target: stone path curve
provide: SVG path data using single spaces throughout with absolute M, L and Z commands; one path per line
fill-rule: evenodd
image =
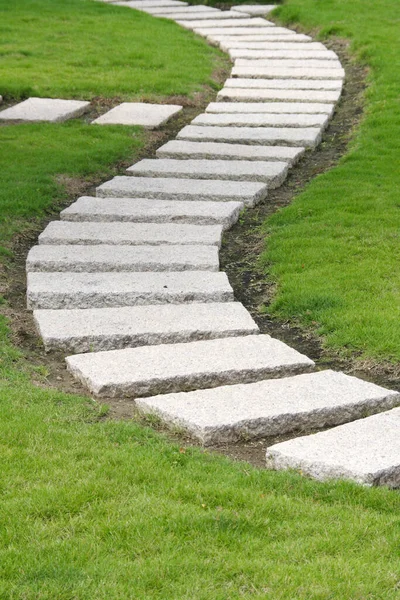
M 138 0 L 119 4 L 173 20 L 203 36 L 229 53 L 234 63 L 231 76 L 205 112 L 157 151 L 158 159 L 145 159 L 128 168 L 128 175 L 116 177 L 98 187 L 96 197 L 82 197 L 61 213 L 61 220 L 49 223 L 27 258 L 27 300 L 46 349 L 65 351 L 68 368 L 95 396 L 131 396 L 141 411 L 156 413 L 165 422 L 179 425 L 206 444 L 253 439 L 332 426 L 328 431 L 278 444 L 268 449 L 268 464 L 275 468 L 297 467 L 317 478 L 344 477 L 369 484 L 400 485 L 400 429 L 399 394 L 341 373 L 315 370 L 314 362 L 276 339 L 260 334 L 256 323 L 235 297 L 225 273 L 219 272 L 218 250 L 223 232 L 238 219 L 241 211 L 267 199 L 268 189 L 281 185 L 293 163 L 317 146 L 339 100 L 345 74 L 336 54 L 303 35 L 240 11 L 188 5 L 177 0 Z M 379 416 L 363 417 L 386 410 Z

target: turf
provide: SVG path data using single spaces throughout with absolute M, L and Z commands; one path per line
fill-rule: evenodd
M 326 347 L 372 359 L 386 359 L 396 361 L 400 359 L 400 218 L 399 203 L 400 173 L 399 150 L 400 128 L 400 108 L 398 96 L 398 75 L 400 68 L 399 5 L 397 0 L 380 0 L 375 2 L 334 0 L 319 3 L 314 0 L 289 0 L 278 11 L 278 18 L 285 24 L 301 23 L 307 29 L 320 29 L 320 39 L 336 36 L 351 40 L 350 51 L 354 59 L 369 66 L 370 71 L 365 99 L 365 113 L 360 127 L 355 132 L 349 151 L 333 170 L 316 178 L 292 204 L 268 220 L 265 226 L 267 234 L 267 249 L 263 256 L 268 275 L 277 282 L 277 295 L 268 311 L 282 318 L 298 320 L 316 331 L 323 339 Z
M 173 95 L 189 95 L 200 89 L 203 84 L 213 85 L 212 74 L 212 59 L 218 54 L 217 50 L 208 46 L 203 40 L 166 19 L 156 19 L 144 13 L 127 8 L 89 0 L 0 0 L 0 92 L 6 99 L 32 96 L 89 99 L 97 96 L 118 97 L 131 100 L 152 99 Z

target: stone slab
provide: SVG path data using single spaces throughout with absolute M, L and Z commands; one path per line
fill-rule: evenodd
M 213 179 L 240 181 L 254 181 L 268 183 L 268 187 L 272 189 L 280 186 L 286 178 L 289 165 L 285 162 L 275 162 L 213 159 L 209 160 L 202 159 L 198 160 L 189 159 L 185 160 L 165 159 L 145 159 L 128 169 L 133 175 L 160 176 L 170 176 L 186 178 L 191 177 L 208 179 L 213 176 Z M 236 211 L 236 219 L 239 212 Z
M 329 118 L 326 114 L 306 114 L 298 113 L 294 114 L 256 113 L 203 113 L 194 119 L 191 123 L 192 125 L 209 126 L 216 126 L 221 127 L 225 126 L 244 127 L 292 127 L 296 128 L 305 127 L 319 127 L 323 129 L 327 126 Z
M 248 5 L 244 5 L 234 6 L 232 10 L 252 15 L 253 16 L 260 16 L 265 15 L 275 9 L 277 5 L 272 4 L 268 5 L 267 4 L 263 5 Z
M 287 50 L 289 49 L 279 50 L 275 49 L 271 50 L 262 49 L 258 50 L 241 48 L 229 49 L 229 54 L 232 59 L 263 60 L 275 60 L 279 59 L 288 60 L 318 60 L 324 63 L 338 61 L 337 56 L 334 52 L 326 50 L 295 50 Z
M 321 132 L 320 128 L 289 128 L 267 127 L 217 127 L 195 126 L 187 126 L 181 130 L 177 137 L 181 139 L 193 141 L 204 141 L 247 144 L 258 145 L 289 145 L 310 148 L 314 148 L 321 141 Z
M 124 6 L 140 10 L 141 8 L 154 7 L 181 7 L 188 6 L 188 3 L 177 0 L 133 0 L 127 1 L 114 2 L 115 5 Z
M 193 6 L 173 6 L 161 7 L 159 6 L 145 7 L 141 9 L 150 14 L 161 15 L 165 16 L 176 13 L 187 15 L 192 15 L 196 14 L 198 19 L 200 18 L 199 13 L 209 13 L 220 14 L 220 10 L 212 7 L 201 5 L 195 5 Z
M 188 13 L 183 11 L 181 12 L 172 13 L 166 14 L 162 14 L 152 13 L 153 16 L 171 19 L 176 21 L 180 24 L 184 21 L 185 23 L 184 27 L 189 28 L 188 23 L 200 19 L 210 21 L 216 21 L 220 22 L 228 19 L 230 20 L 239 18 L 243 16 L 238 13 L 234 14 L 228 14 L 228 11 L 214 12 L 205 12 L 200 14 L 196 13 Z
M 265 113 L 270 114 L 293 114 L 326 115 L 331 116 L 335 108 L 334 104 L 312 103 L 280 102 L 213 102 L 208 105 L 206 109 L 206 113 L 219 114 L 228 114 L 233 113 L 242 115 L 249 114 L 261 114 Z
M 34 318 L 39 333 L 43 340 L 46 350 L 61 350 L 74 353 L 83 352 L 92 352 L 150 345 L 170 344 L 246 335 L 258 333 L 258 328 L 248 312 L 239 302 L 227 303 L 204 303 L 108 308 L 100 309 L 44 310 L 34 311 Z M 146 368 L 151 370 L 156 368 L 156 364 L 149 363 Z M 112 358 L 110 355 L 110 367 Z
M 208 158 L 209 159 L 220 159 L 252 161 L 284 161 L 291 165 L 296 163 L 298 159 L 304 154 L 304 148 L 294 148 L 283 146 L 253 146 L 244 144 L 201 142 L 195 142 L 176 140 L 171 140 L 156 151 L 159 158 L 196 159 Z
M 198 302 L 230 302 L 234 301 L 233 292 L 225 272 L 183 271 L 176 272 L 84 273 L 28 273 L 27 282 L 27 301 L 28 309 L 83 309 L 161 304 L 176 304 Z
M 337 373 L 329 370 L 280 379 L 260 381 L 255 383 L 232 385 L 183 393 L 161 395 L 144 399 L 136 403 L 142 412 L 156 414 L 166 423 L 177 425 L 187 431 L 206 445 L 237 442 L 244 439 L 248 441 L 282 435 L 297 431 L 304 431 L 336 425 L 359 418 L 367 411 L 387 410 L 400 402 L 400 395 L 342 373 Z
M 218 271 L 219 267 L 218 246 L 184 245 L 135 246 L 97 245 L 43 245 L 34 246 L 30 251 L 27 258 L 26 267 L 27 272 L 134 272 L 157 271 L 184 271 L 188 270 L 207 271 Z
M 273 101 L 278 102 L 305 102 L 303 103 L 317 102 L 329 104 L 336 103 L 340 98 L 341 94 L 340 90 L 323 91 L 317 90 L 276 89 L 266 89 L 262 88 L 258 89 L 224 88 L 217 94 L 217 100 L 226 101 L 251 102 Z
M 39 244 L 55 244 L 59 245 L 74 244 L 97 245 L 101 244 L 114 245 L 163 245 L 167 244 L 178 245 L 215 245 L 219 247 L 221 243 L 222 225 L 159 224 L 149 223 L 113 223 L 52 221 L 39 236 Z
M 39 122 L 62 122 L 80 116 L 88 109 L 90 102 L 82 101 L 32 97 L 24 101 L 0 112 L 0 120 Z
M 209 29 L 216 28 L 214 29 L 240 28 L 238 27 L 261 29 L 268 28 L 281 29 L 279 28 L 275 28 L 274 24 L 261 18 L 244 18 L 238 13 L 229 11 L 231 16 L 222 22 L 217 18 L 214 22 L 212 19 L 208 20 L 202 20 L 201 18 L 197 20 L 189 21 L 180 20 L 178 23 L 184 27 L 189 27 L 195 29 L 200 29 L 205 28 Z
M 266 29 L 255 31 L 248 28 L 238 28 L 234 31 L 230 30 L 225 32 L 223 30 L 218 33 L 212 32 L 206 34 L 208 41 L 220 44 L 225 44 L 238 41 L 245 42 L 287 43 L 298 43 L 302 44 L 306 42 L 314 43 L 311 37 L 303 34 L 299 34 L 292 32 L 285 31 L 277 34 L 276 27 L 274 30 Z
M 283 58 L 279 59 L 259 58 L 254 59 L 238 58 L 235 61 L 235 67 L 245 67 L 257 69 L 261 69 L 265 67 L 273 69 L 304 69 L 311 70 L 311 69 L 325 72 L 326 71 L 330 72 L 335 70 L 339 71 L 344 78 L 344 71 L 339 60 L 305 59 L 295 59 Z
M 262 38 L 270 41 L 281 40 L 293 41 L 299 39 L 299 41 L 307 41 L 313 39 L 306 36 L 302 35 L 281 27 L 273 27 L 266 21 L 261 26 L 254 23 L 255 19 L 250 19 L 251 25 L 243 26 L 238 20 L 232 21 L 231 26 L 228 27 L 225 21 L 224 26 L 220 26 L 220 22 L 216 22 L 214 27 L 209 26 L 206 20 L 202 26 L 194 28 L 195 32 L 206 37 L 210 36 L 217 41 L 226 41 L 220 40 L 220 36 L 227 37 L 237 37 L 250 36 L 255 41 L 259 41 L 256 36 L 264 36 Z M 192 28 L 193 21 L 189 23 Z
M 94 120 L 91 124 L 96 124 L 107 125 L 111 124 L 130 125 L 136 125 L 151 129 L 158 127 L 165 123 L 173 116 L 182 110 L 182 106 L 176 105 L 168 105 L 124 102 Z
M 100 396 L 126 396 L 135 397 L 201 388 L 210 388 L 220 385 L 254 381 L 269 377 L 278 377 L 284 373 L 293 373 L 309 369 L 314 365 L 312 361 L 279 341 L 265 335 L 242 336 L 183 344 L 165 345 L 131 349 L 110 353 L 100 353 L 66 358 L 68 367 L 75 376 L 86 384 L 93 393 Z
M 118 176 L 97 188 L 97 197 L 143 197 L 159 199 L 210 201 L 241 201 L 247 206 L 253 206 L 267 196 L 267 186 L 261 183 L 253 182 L 236 182 L 216 180 L 211 180 L 168 178 L 157 178 Z M 183 128 L 178 137 L 187 129 Z
M 233 225 L 237 220 L 244 206 L 242 202 L 210 202 L 184 201 L 178 202 L 171 200 L 159 200 L 128 198 L 104 198 L 82 197 L 60 213 L 61 220 L 74 221 L 96 221 L 109 222 L 113 221 L 132 222 L 171 223 L 206 225 L 212 225 L 221 224 L 225 230 Z
M 273 79 L 277 78 L 286 79 L 332 79 L 343 80 L 345 76 L 344 70 L 340 68 L 326 68 L 320 69 L 313 67 L 314 68 L 280 67 L 268 67 L 234 66 L 232 70 L 232 77 L 261 78 L 268 78 Z
M 303 473 L 319 480 L 336 479 L 348 479 L 364 485 L 385 485 L 391 487 L 400 487 L 400 407 L 388 411 L 333 428 L 327 431 L 305 437 L 301 437 L 269 447 L 267 453 L 267 466 L 276 469 L 298 469 Z M 394 393 L 378 387 L 390 397 Z M 399 398 L 394 398 L 397 405 Z
M 234 49 L 249 50 L 255 50 L 269 52 L 276 52 L 283 51 L 281 52 L 295 51 L 299 53 L 304 52 L 322 51 L 326 52 L 327 50 L 323 44 L 316 42 L 296 42 L 282 41 L 274 42 L 266 40 L 262 41 L 243 41 L 241 37 L 233 37 L 235 38 L 230 38 L 225 41 L 220 42 L 220 46 L 222 50 L 229 51 Z
M 225 88 L 260 89 L 282 89 L 305 90 L 339 91 L 344 87 L 341 80 L 316 80 L 282 79 L 268 79 L 232 78 L 228 78 L 224 84 Z

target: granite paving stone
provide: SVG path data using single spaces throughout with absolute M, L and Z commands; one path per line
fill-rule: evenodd
M 255 113 L 284 114 L 297 114 L 297 113 L 314 115 L 318 114 L 332 116 L 335 107 L 334 104 L 312 103 L 280 102 L 212 102 L 206 108 L 206 113 L 219 114 L 233 113 L 242 115 Z
M 81 355 L 67 358 L 67 364 L 70 371 L 90 388 L 92 392 L 100 396 L 126 396 L 135 397 L 158 394 L 164 391 L 171 392 L 189 390 L 195 388 L 208 388 L 241 382 L 248 382 L 295 373 L 310 369 L 314 366 L 311 360 L 277 340 L 265 335 L 246 335 L 239 337 L 234 337 L 183 344 L 165 345 L 122 350 L 117 352 Z
M 304 34 L 299 34 L 292 32 L 285 31 L 283 32 L 277 32 L 278 28 L 257 30 L 257 32 L 248 28 L 237 28 L 233 31 L 232 29 L 224 31 L 220 29 L 217 34 L 215 30 L 208 30 L 206 36 L 209 41 L 220 45 L 238 41 L 243 42 L 256 42 L 279 43 L 298 43 L 302 44 L 306 42 L 313 43 L 312 38 Z
M 186 178 L 194 177 L 207 179 L 211 177 L 215 179 L 241 181 L 255 181 L 268 183 L 268 188 L 272 189 L 280 186 L 287 176 L 288 166 L 287 162 L 275 162 L 213 159 L 209 160 L 202 159 L 198 160 L 154 159 L 145 159 L 127 169 L 134 175 L 147 176 L 169 176 Z M 236 210 L 236 219 L 239 214 Z
M 234 49 L 251 50 L 255 50 L 268 52 L 273 51 L 295 51 L 299 53 L 304 52 L 322 51 L 327 52 L 328 51 L 323 44 L 315 42 L 300 42 L 280 41 L 274 42 L 266 40 L 260 41 L 245 41 L 240 37 L 234 37 L 221 42 L 220 43 L 220 47 L 227 52 Z
M 273 79 L 277 78 L 288 79 L 334 79 L 343 80 L 345 76 L 345 73 L 343 69 L 335 68 L 323 68 L 325 69 L 311 68 L 283 67 L 279 68 L 267 67 L 234 66 L 232 70 L 232 77 L 265 78 L 269 78 Z
M 152 7 L 181 7 L 188 6 L 188 3 L 177 0 L 132 0 L 128 1 L 124 1 L 114 2 L 115 5 L 123 6 L 139 10 L 143 8 Z
M 197 20 L 189 21 L 179 20 L 178 22 L 181 26 L 196 29 L 200 29 L 205 28 L 209 29 L 213 28 L 217 29 L 248 28 L 262 29 L 266 28 L 281 29 L 274 27 L 273 23 L 267 21 L 261 18 L 242 18 L 242 15 L 230 11 L 229 16 L 231 17 L 226 19 L 222 22 L 217 18 L 214 22 L 212 19 L 202 20 L 201 17 Z
M 305 59 L 295 59 L 283 58 L 279 59 L 265 58 L 257 58 L 253 59 L 241 58 L 237 58 L 235 61 L 235 67 L 242 67 L 257 68 L 267 67 L 273 69 L 287 68 L 308 69 L 326 70 L 330 71 L 335 69 L 344 75 L 344 71 L 339 60 Z
M 237 113 L 204 113 L 194 119 L 191 123 L 193 125 L 208 126 L 263 127 L 320 127 L 323 129 L 327 126 L 329 118 L 324 114 L 285 114 L 253 113 L 249 114 Z
M 196 20 L 196 21 L 201 17 L 202 20 L 213 21 L 218 20 L 218 22 L 228 20 L 237 19 L 243 16 L 238 13 L 234 14 L 234 13 L 228 15 L 228 11 L 214 12 L 205 12 L 200 14 L 196 13 L 188 13 L 180 12 L 165 14 L 158 14 L 152 13 L 154 16 L 171 19 L 176 21 L 180 23 L 184 21 L 186 28 L 190 28 L 189 23 Z
M 327 91 L 315 90 L 277 89 L 258 88 L 253 89 L 231 88 L 224 88 L 217 94 L 217 100 L 225 101 L 254 102 L 271 101 L 282 102 L 305 102 L 303 103 L 317 102 L 330 104 L 335 103 L 340 99 L 341 94 L 341 90 L 331 90 Z
M 269 447 L 267 451 L 267 466 L 276 469 L 298 469 L 303 473 L 319 480 L 334 479 L 349 479 L 361 484 L 372 486 L 383 485 L 398 488 L 400 484 L 400 407 L 336 427 L 330 430 L 280 443 Z M 393 403 L 399 404 L 398 396 Z M 386 390 L 387 395 L 394 394 Z
M 209 6 L 199 5 L 195 5 L 189 6 L 174 6 L 162 7 L 158 6 L 146 7 L 142 10 L 150 14 L 164 15 L 168 15 L 173 13 L 180 14 L 195 14 L 199 15 L 199 13 L 209 13 L 220 14 L 220 10 Z M 198 15 L 197 18 L 201 18 Z
M 336 425 L 359 418 L 367 411 L 387 410 L 400 402 L 400 395 L 375 385 L 347 375 L 329 370 L 272 380 L 266 380 L 253 383 L 223 386 L 211 389 L 162 395 L 139 400 L 137 404 L 141 412 L 157 414 L 164 423 L 177 425 L 206 445 L 237 442 L 244 439 L 251 440 L 283 435 L 295 431 L 304 431 Z
M 267 50 L 263 49 L 258 50 L 241 48 L 229 49 L 229 54 L 232 59 L 236 59 L 269 60 L 279 59 L 292 60 L 319 60 L 322 62 L 332 62 L 337 61 L 337 56 L 334 52 L 326 50 L 293 50 L 281 49 Z
M 344 84 L 339 80 L 321 80 L 277 79 L 268 79 L 232 78 L 228 78 L 224 84 L 225 88 L 262 89 L 284 89 L 309 90 L 340 91 Z
M 110 125 L 108 124 L 136 125 L 151 129 L 158 127 L 167 122 L 173 116 L 182 110 L 182 106 L 176 105 L 138 103 L 124 102 L 94 120 L 91 124 Z
M 53 122 L 51 123 L 62 122 L 80 116 L 88 109 L 90 102 L 84 101 L 41 98 L 32 97 L 28 99 L 4 110 L 0 111 L 0 120 L 10 121 L 45 122 Z
M 255 16 L 261 16 L 267 14 L 276 8 L 276 5 L 272 4 L 268 5 L 267 4 L 263 5 L 249 5 L 246 4 L 242 5 L 235 5 L 232 10 L 248 14 Z
M 245 336 L 258 333 L 258 328 L 248 312 L 240 303 L 234 302 L 222 303 L 202 303 L 155 305 L 130 307 L 58 310 L 38 310 L 33 313 L 37 329 L 43 340 L 46 350 L 57 350 L 75 353 L 90 352 L 92 357 L 97 356 L 92 352 L 142 346 L 164 344 L 171 344 L 236 336 Z M 146 368 L 150 371 L 158 366 L 155 362 L 147 364 Z M 133 361 L 130 366 L 135 370 Z
M 35 246 L 30 250 L 27 258 L 26 267 L 27 272 L 83 272 L 87 273 L 106 272 L 133 272 L 156 271 L 218 271 L 219 265 L 218 246 L 194 245 L 162 245 L 123 246 L 102 244 L 98 245 L 58 245 L 44 244 Z

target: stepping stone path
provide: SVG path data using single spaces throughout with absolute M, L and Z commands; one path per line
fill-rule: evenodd
M 166 122 L 173 116 L 182 110 L 182 106 L 176 105 L 158 105 L 143 103 L 130 103 L 126 102 L 117 106 L 93 121 L 92 124 L 108 125 L 112 124 L 131 125 L 136 125 L 151 129 L 158 127 Z
M 55 123 L 64 121 L 82 115 L 87 109 L 90 103 L 86 101 L 67 100 L 43 98 L 38 98 L 32 97 L 18 104 L 4 110 L 0 112 L 0 120 L 12 121 L 49 122 Z
M 190 6 L 178 0 L 139 0 L 114 3 L 178 22 L 229 53 L 234 64 L 231 76 L 214 101 L 173 139 L 157 149 L 157 159 L 144 159 L 129 167 L 126 173 L 98 186 L 95 197 L 81 197 L 61 213 L 61 219 L 50 223 L 39 237 L 39 244 L 30 250 L 27 261 L 28 284 L 27 299 L 47 351 L 64 351 L 69 371 L 97 397 L 130 397 L 142 412 L 156 414 L 164 422 L 181 427 L 204 444 L 209 445 L 291 434 L 292 439 L 267 448 L 267 464 L 274 469 L 294 468 L 319 479 L 342 477 L 370 485 L 400 486 L 400 398 L 400 394 L 339 372 L 317 371 L 313 361 L 282 342 L 260 333 L 257 325 L 242 303 L 236 302 L 226 274 L 219 271 L 218 251 L 224 231 L 237 221 L 242 210 L 267 200 L 268 189 L 281 185 L 291 167 L 307 152 L 316 147 L 341 95 L 345 73 L 334 53 L 308 37 L 259 18 L 271 7 L 244 5 L 225 12 L 210 7 Z M 138 113 L 144 126 L 157 126 L 181 107 L 157 106 L 157 122 L 148 120 L 149 105 L 123 104 L 95 121 L 99 123 L 114 122 L 137 123 Z M 318 428 L 332 428 L 304 438 L 305 433 Z

